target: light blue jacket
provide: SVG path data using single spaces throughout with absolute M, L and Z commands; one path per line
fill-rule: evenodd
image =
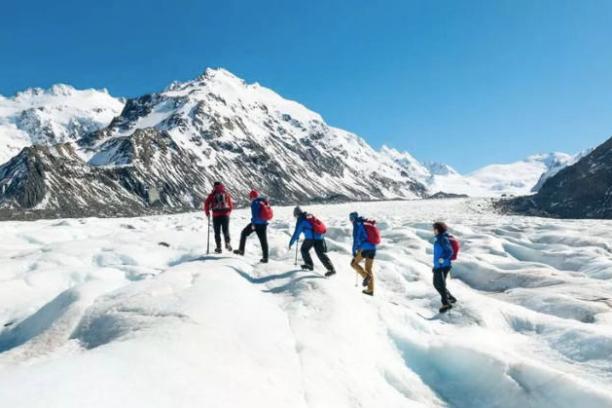
M 451 259 L 453 255 L 453 250 L 450 242 L 448 233 L 443 233 L 438 235 L 437 235 L 434 243 L 433 258 L 433 264 L 434 268 L 452 267 L 452 263 Z
M 353 244 L 352 251 L 354 257 L 358 251 L 372 250 L 376 250 L 376 245 L 372 243 L 368 242 L 368 238 L 366 229 L 363 223 L 363 219 L 357 219 L 353 224 Z
M 299 217 L 296 223 L 295 229 L 290 241 L 289 245 L 292 246 L 299 238 L 303 232 L 305 239 L 316 240 L 322 240 L 325 234 L 319 234 L 314 232 L 312 225 L 306 218 L 306 214 Z
M 268 222 L 260 217 L 261 209 L 261 202 L 265 199 L 260 197 L 255 199 L 251 202 L 251 211 L 252 215 L 251 222 L 253 224 L 264 225 L 268 224 Z

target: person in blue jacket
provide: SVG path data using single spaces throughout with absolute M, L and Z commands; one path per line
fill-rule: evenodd
M 246 242 L 248 236 L 255 232 L 259 239 L 264 257 L 259 261 L 262 263 L 268 263 L 268 251 L 267 230 L 268 222 L 261 217 L 261 203 L 266 200 L 259 196 L 259 192 L 252 190 L 249 194 L 249 198 L 251 201 L 251 212 L 252 216 L 251 221 L 242 231 L 240 240 L 239 249 L 235 250 L 234 253 L 240 255 L 244 255 Z
M 352 250 L 353 258 L 351 262 L 352 267 L 363 279 L 363 286 L 367 288 L 361 292 L 372 297 L 374 293 L 374 285 L 373 264 L 376 253 L 376 245 L 368 241 L 368 235 L 364 223 L 365 219 L 356 212 L 351 212 L 349 218 L 353 225 L 353 243 Z M 365 269 L 359 264 L 365 259 Z
M 453 250 L 449 239 L 448 228 L 446 224 L 442 222 L 435 222 L 432 227 L 435 238 L 433 250 L 433 284 L 435 288 L 440 294 L 442 303 L 442 307 L 439 309 L 440 313 L 444 313 L 452 308 L 452 304 L 456 303 L 456 298 L 447 290 L 446 280 L 448 275 L 452 268 L 452 262 Z
M 301 234 L 304 234 L 304 240 L 301 249 L 301 253 L 304 263 L 301 267 L 304 269 L 313 271 L 314 267 L 312 258 L 309 251 L 314 247 L 317 256 L 327 271 L 325 275 L 327 277 L 331 276 L 335 274 L 335 268 L 326 253 L 326 247 L 323 234 L 316 233 L 313 229 L 312 223 L 309 221 L 310 215 L 304 211 L 299 206 L 294 208 L 294 216 L 297 220 L 294 233 L 290 240 L 289 245 L 290 249 L 299 238 Z

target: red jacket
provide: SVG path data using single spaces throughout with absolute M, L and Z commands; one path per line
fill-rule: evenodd
M 212 213 L 213 217 L 230 215 L 234 205 L 231 196 L 225 189 L 224 185 L 220 184 L 220 185 L 215 186 L 213 190 L 209 195 L 205 201 L 204 206 L 204 211 L 207 217 L 209 216 L 212 208 Z M 217 210 L 213 209 L 214 200 L 217 194 L 224 194 L 227 206 L 226 209 L 221 210 Z

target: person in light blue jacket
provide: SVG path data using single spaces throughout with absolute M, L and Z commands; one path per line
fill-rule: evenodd
M 447 288 L 446 281 L 448 275 L 452 268 L 452 263 L 453 249 L 449 239 L 448 228 L 446 224 L 442 222 L 436 222 L 432 225 L 435 238 L 433 252 L 433 284 L 435 288 L 439 293 L 441 297 L 442 305 L 440 309 L 440 313 L 444 313 L 452 308 L 452 304 L 456 303 L 457 299 L 451 294 Z
M 269 252 L 267 236 L 267 231 L 268 221 L 262 218 L 261 211 L 262 202 L 265 201 L 265 198 L 260 197 L 258 191 L 252 190 L 249 194 L 249 198 L 251 201 L 251 222 L 242 230 L 240 241 L 239 248 L 233 252 L 238 255 L 244 255 L 246 242 L 248 236 L 255 232 L 259 239 L 261 245 L 263 257 L 260 261 L 262 263 L 267 263 Z
M 356 212 L 349 213 L 349 218 L 353 226 L 353 241 L 352 252 L 353 258 L 351 262 L 352 267 L 363 279 L 363 286 L 367 288 L 361 293 L 371 296 L 374 294 L 374 282 L 373 265 L 376 254 L 376 244 L 369 242 L 366 228 L 364 225 L 365 219 Z M 365 269 L 359 264 L 365 259 Z
M 323 234 L 318 233 L 314 231 L 312 222 L 316 219 L 311 215 L 304 211 L 299 206 L 294 208 L 294 215 L 297 219 L 295 229 L 289 243 L 289 248 L 291 248 L 295 242 L 299 240 L 300 235 L 304 234 L 304 240 L 300 249 L 304 263 L 301 267 L 306 270 L 313 270 L 314 266 L 312 258 L 309 251 L 314 247 L 317 256 L 327 271 L 325 274 L 326 278 L 335 274 L 335 268 L 326 253 L 326 247 Z

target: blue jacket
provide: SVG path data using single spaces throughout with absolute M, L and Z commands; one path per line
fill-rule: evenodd
M 434 243 L 433 258 L 433 264 L 434 268 L 448 267 L 452 266 L 451 258 L 453 255 L 453 250 L 450 242 L 448 233 L 443 233 L 438 235 L 437 235 Z
M 305 239 L 315 240 L 319 240 L 323 239 L 324 234 L 319 234 L 314 232 L 311 224 L 306 218 L 306 214 L 299 217 L 296 223 L 295 230 L 289 244 L 291 246 L 297 241 L 303 232 Z
M 358 251 L 371 250 L 376 250 L 376 245 L 372 243 L 368 242 L 368 238 L 366 229 L 363 223 L 363 219 L 359 218 L 353 224 L 353 244 L 352 251 L 354 257 Z
M 261 203 L 265 199 L 260 197 L 261 198 L 257 198 L 251 202 L 251 211 L 252 215 L 251 222 L 253 224 L 263 225 L 268 224 L 268 222 L 260 217 L 261 209 Z

